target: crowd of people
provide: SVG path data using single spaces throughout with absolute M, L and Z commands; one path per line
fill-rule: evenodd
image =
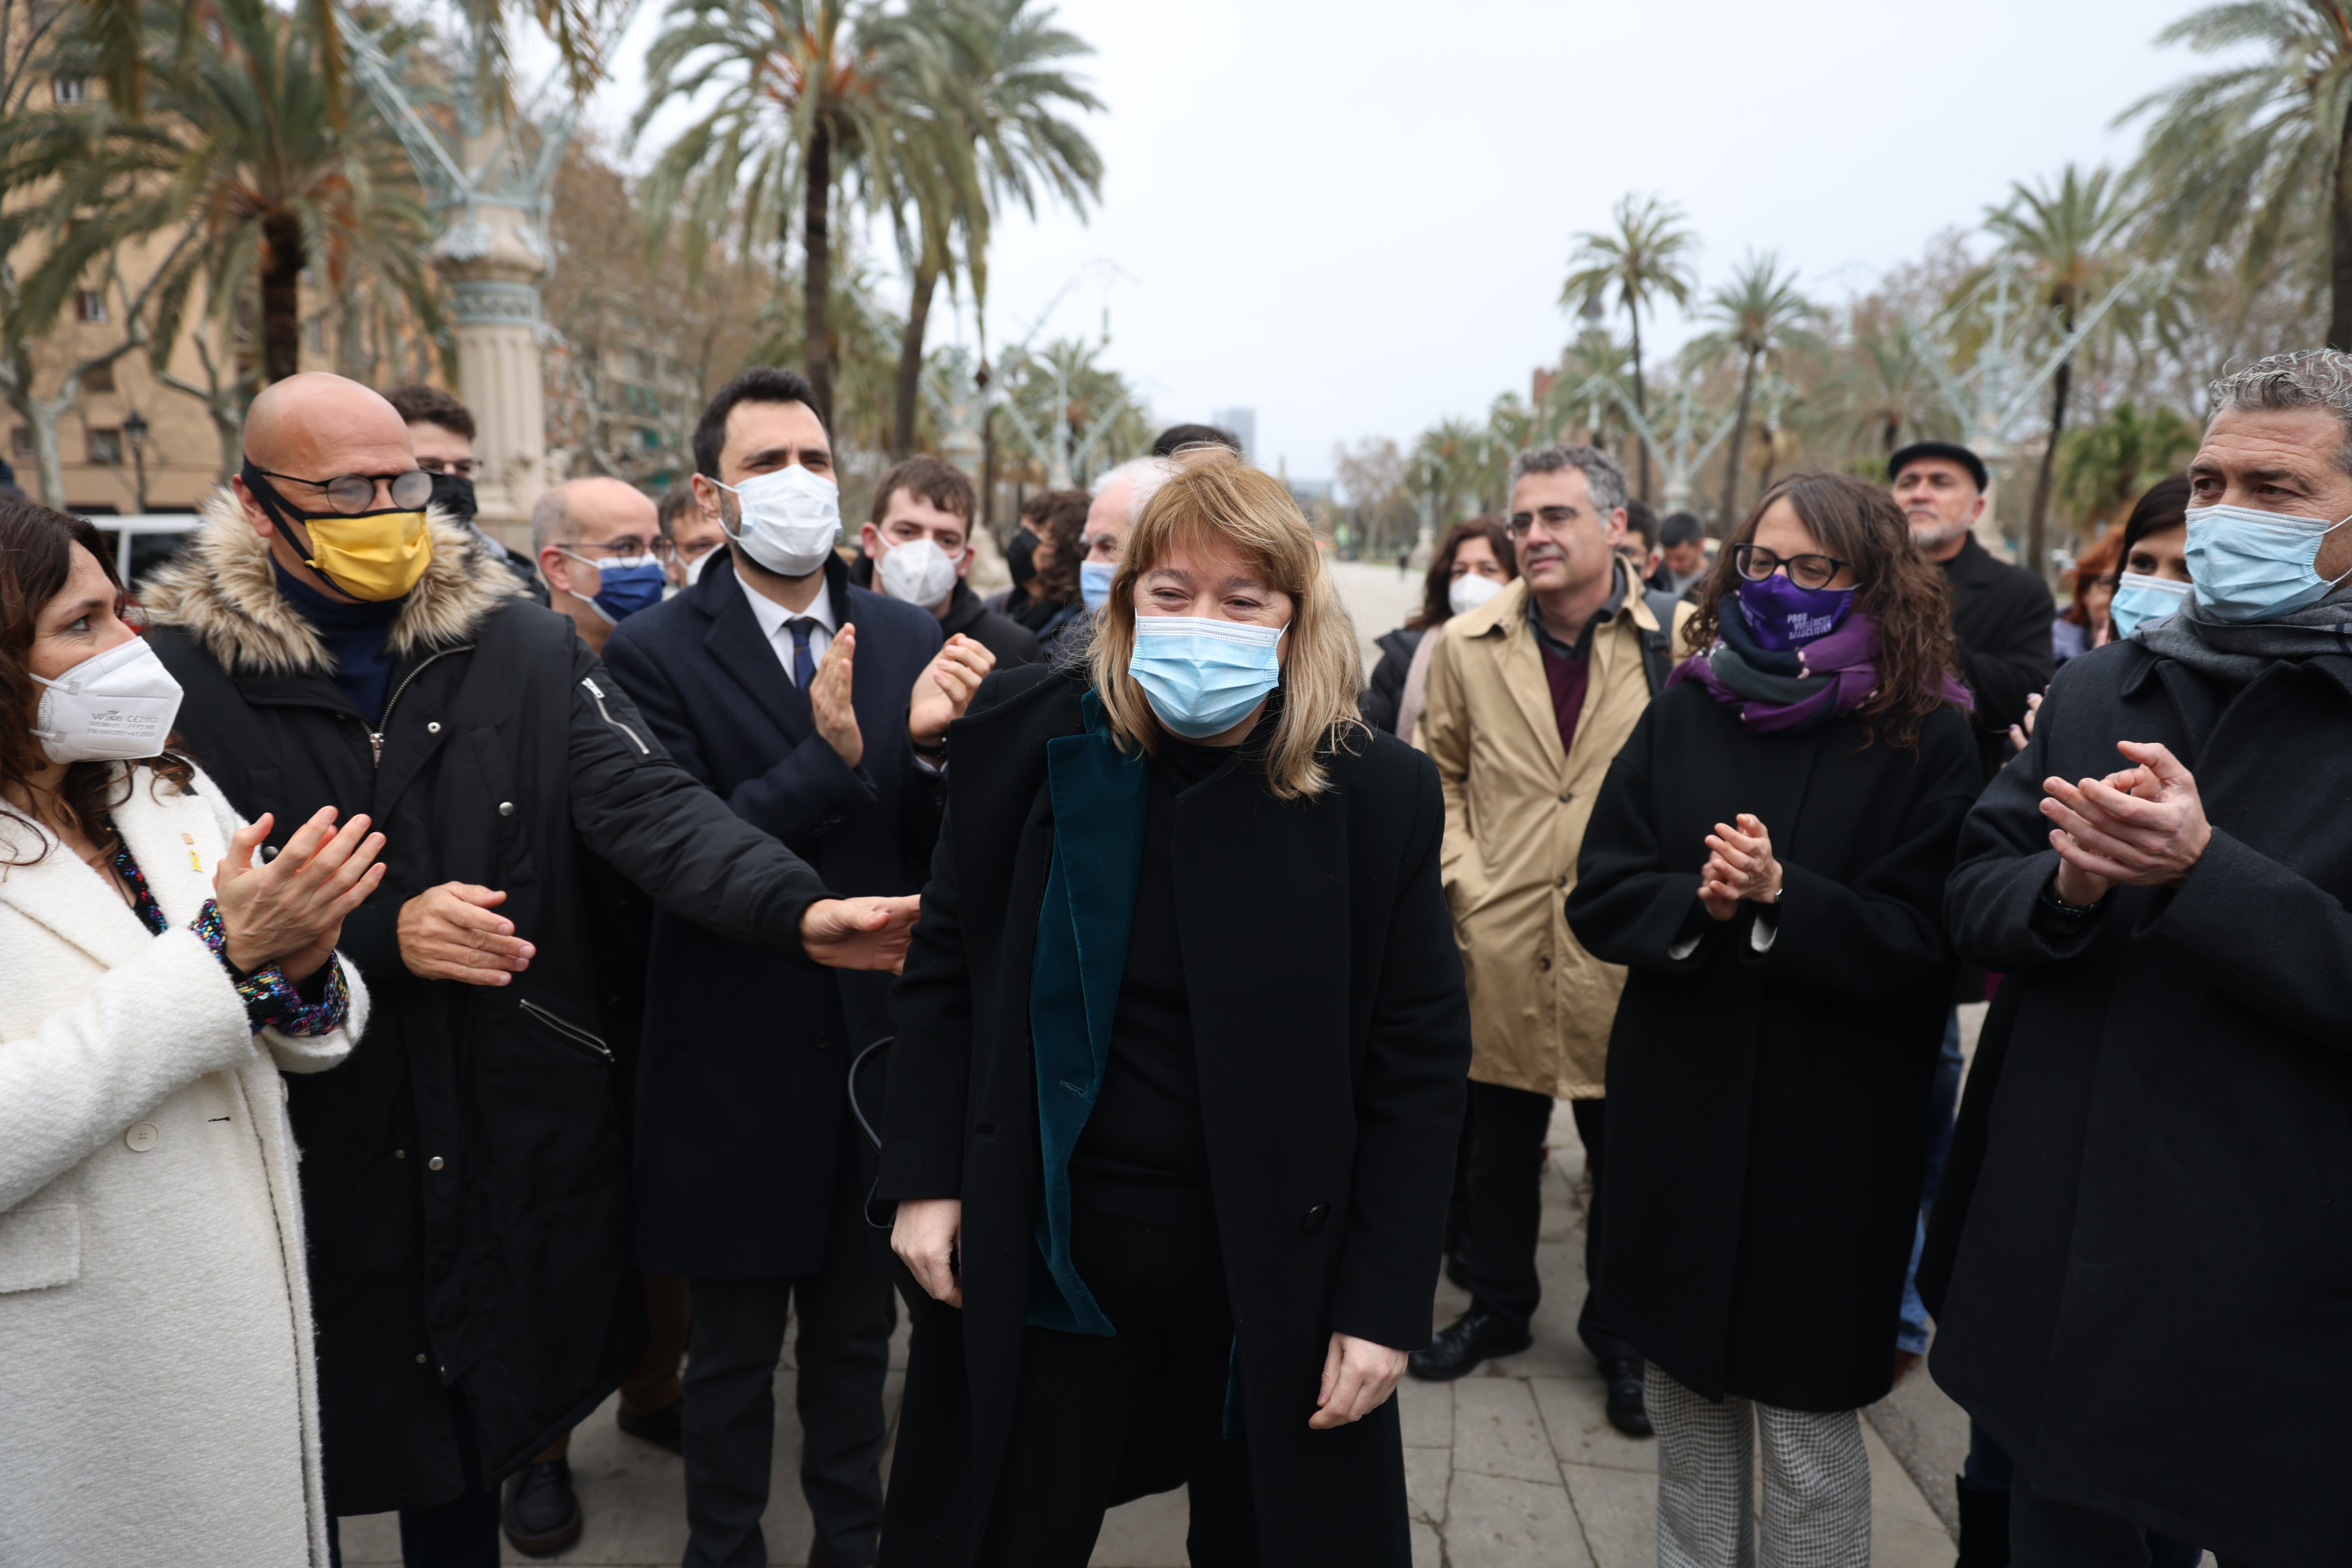
M 1656 1443 L 1658 1561 L 1667 1568 L 1868 1563 L 1872 1489 L 1859 1419 L 1921 1356 L 1970 1417 L 1962 1564 L 2294 1567 L 2333 1562 L 2347 1531 L 2329 1375 L 2348 1272 L 2328 1238 L 2352 1151 L 2352 865 L 2335 808 L 2352 719 L 2352 355 L 2282 353 L 2221 379 L 2199 453 L 2076 563 L 2069 603 L 1985 547 L 1980 455 L 1931 440 L 1892 453 L 1884 482 L 1801 472 L 1711 539 L 1688 513 L 1656 519 L 1603 450 L 1549 443 L 1514 458 L 1507 508 L 1434 540 L 1417 611 L 1365 669 L 1320 544 L 1287 491 L 1213 426 L 1180 426 L 1085 490 L 1024 497 L 1002 594 L 973 591 L 983 509 L 962 470 L 922 455 L 891 466 L 845 546 L 833 437 L 802 376 L 755 367 L 721 388 L 694 430 L 692 481 L 658 500 L 614 479 L 570 479 L 538 499 L 525 555 L 475 525 L 473 415 L 446 392 L 298 374 L 255 399 L 241 464 L 181 553 L 131 591 L 89 521 L 0 500 L 0 1563 L 339 1565 L 339 1518 L 394 1511 L 409 1568 L 468 1568 L 564 1551 L 583 1529 L 570 1437 L 614 1394 L 622 1431 L 682 1453 L 691 1568 L 765 1563 L 778 1366 L 791 1346 L 814 1565 L 1080 1568 L 1116 1503 L 1184 1486 L 1194 1564 L 1410 1563 L 1398 1383 L 1456 1379 L 1533 1342 L 1545 1153 L 1566 1100 L 1591 1177 L 1579 1327 L 1620 1430 Z M 903 1306 L 912 1338 L 887 1485 L 888 1348 Z M 1964 1093 L 1958 1005 L 1990 999 Z M 1433 1324 L 1441 1268 L 1470 1305 Z

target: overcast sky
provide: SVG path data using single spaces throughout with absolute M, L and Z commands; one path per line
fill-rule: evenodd
M 1678 5 L 1464 0 L 1442 6 L 1382 0 L 1189 0 L 1181 5 L 1065 0 L 1058 17 L 1097 50 L 1080 68 L 1108 107 L 1088 123 L 1105 161 L 1104 204 L 1083 224 L 1064 210 L 1003 219 L 991 259 L 990 348 L 1016 340 L 1074 273 L 1107 259 L 1060 307 L 1039 338 L 1111 331 L 1106 358 L 1142 390 L 1163 423 L 1254 405 L 1262 462 L 1300 478 L 1329 476 L 1333 444 L 1380 434 L 1403 442 L 1446 415 L 1475 415 L 1558 354 L 1570 323 L 1556 303 L 1575 232 L 1601 226 L 1620 193 L 1655 190 L 1681 205 L 1700 238 L 1703 286 L 1717 284 L 1748 247 L 1780 250 L 1819 299 L 1843 299 L 2027 180 L 2075 162 L 2127 161 L 2138 130 L 2109 128 L 2122 108 L 2208 62 L 2151 41 L 2189 0 L 1970 0 L 1941 7 L 1860 0 L 1685 0 Z M 616 129 L 642 94 L 641 58 L 660 15 L 650 0 L 593 116 Z M 1688 331 L 1671 318 L 1656 329 L 1667 343 Z M 957 329 L 935 314 L 935 342 Z

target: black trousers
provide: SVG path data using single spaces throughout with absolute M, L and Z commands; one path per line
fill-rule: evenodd
M 2114 1516 L 2037 1496 L 2021 1472 L 2015 1472 L 2011 1486 L 2011 1562 L 2013 1568 L 2194 1568 L 2203 1555 L 2200 1550 Z M 2232 1568 L 2225 1558 L 2221 1568 Z
M 1550 1096 L 1473 1080 L 1469 1085 L 1473 1140 L 1469 1168 L 1467 1268 L 1475 1302 L 1525 1328 L 1541 1299 L 1535 1258 L 1540 1224 L 1542 1160 L 1555 1103 Z M 1601 1202 L 1605 1144 L 1605 1100 L 1572 1100 L 1571 1111 L 1591 1159 L 1594 1190 L 1586 1246 L 1587 1295 L 1579 1319 L 1580 1338 L 1601 1363 L 1639 1358 L 1639 1352 L 1607 1323 L 1595 1308 L 1602 1237 Z
M 1235 1342 L 1215 1230 L 1157 1226 L 1074 1205 L 1072 1256 L 1076 1270 L 1118 1331 L 1110 1337 L 1026 1329 L 1011 1432 L 978 1562 L 981 1568 L 1086 1568 L 1124 1471 L 1131 1475 L 1136 1458 L 1128 1443 L 1140 1418 L 1147 1439 L 1179 1448 L 1191 1509 L 1188 1551 L 1192 1568 L 1257 1568 L 1259 1558 L 1245 1442 L 1223 1434 Z
M 689 1537 L 684 1568 L 761 1568 L 769 1561 L 761 1521 L 769 1501 L 775 1416 L 773 1384 L 791 1313 L 798 1311 L 795 1403 L 803 1431 L 801 1480 L 819 1542 L 838 1563 L 866 1564 L 876 1557 L 883 1513 L 879 1461 L 886 1437 L 883 1394 L 897 1304 L 878 1249 L 861 1210 L 866 1184 L 847 1153 L 836 1181 L 824 1269 L 814 1277 L 744 1280 L 690 1279 L 692 1325 L 684 1382 L 683 1437 Z

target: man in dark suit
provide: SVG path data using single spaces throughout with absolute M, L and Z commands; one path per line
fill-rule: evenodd
M 1887 468 L 1895 501 L 1903 508 L 1920 552 L 1945 572 L 1965 681 L 1973 695 L 1980 762 L 1988 781 L 2011 754 L 2007 730 L 2025 717 L 2027 696 L 2047 688 L 2054 668 L 2051 628 L 2056 604 L 2048 586 L 2034 572 L 1999 561 L 1976 540 L 1972 528 L 1984 512 L 1989 475 L 1982 459 L 1966 446 L 1921 440 L 1893 453 Z
M 637 1258 L 645 1270 L 688 1277 L 693 1318 L 683 1416 L 691 1568 L 762 1563 L 774 1419 L 772 1389 L 788 1314 L 796 1311 L 802 1483 L 816 1525 L 812 1563 L 864 1568 L 875 1559 L 882 1512 L 883 1389 L 894 1310 L 883 1248 L 862 1213 L 874 1169 L 847 1106 L 846 1074 L 856 1054 L 889 1032 L 887 976 L 851 985 L 786 972 L 754 952 L 664 915 L 655 929 L 638 1100 Z M 969 640 L 943 648 L 939 620 L 926 609 L 855 588 L 834 548 L 839 519 L 829 442 L 803 377 L 758 367 L 728 383 L 704 413 L 694 436 L 697 504 L 723 525 L 730 542 L 688 590 L 616 626 L 604 656 L 669 754 L 745 818 L 835 876 L 853 868 L 878 891 L 919 890 L 937 833 L 943 736 L 993 661 Z

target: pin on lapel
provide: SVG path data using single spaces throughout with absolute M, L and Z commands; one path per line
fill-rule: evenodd
M 188 849 L 192 869 L 200 875 L 202 870 L 200 858 L 194 846 L 194 839 L 191 834 L 184 832 L 181 836 Z

